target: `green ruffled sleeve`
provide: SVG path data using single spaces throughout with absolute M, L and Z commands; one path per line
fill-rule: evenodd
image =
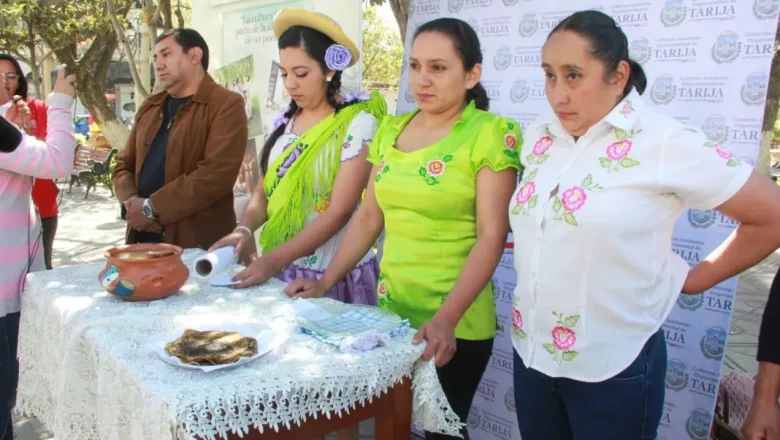
M 521 171 L 520 157 L 523 140 L 520 125 L 516 121 L 493 115 L 493 120 L 484 124 L 471 153 L 472 168 L 475 173 L 487 165 L 494 171 L 500 171 L 508 168 L 512 168 Z
M 379 165 L 382 155 L 385 148 L 382 145 L 383 135 L 391 124 L 393 120 L 393 115 L 386 115 L 382 120 L 372 141 L 369 147 L 368 160 L 371 163 L 375 166 Z

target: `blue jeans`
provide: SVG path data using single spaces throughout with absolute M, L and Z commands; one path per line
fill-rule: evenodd
M 515 351 L 514 357 L 514 387 L 517 419 L 522 440 L 656 440 L 664 402 L 666 366 L 667 359 L 666 342 L 661 330 L 649 339 L 634 362 L 619 374 L 602 382 L 588 383 L 565 378 L 552 378 L 536 370 L 527 368 Z
M 20 313 L 16 312 L 0 318 L 0 440 L 13 440 L 13 423 L 11 419 L 11 414 L 16 402 L 16 394 L 19 376 L 19 367 L 17 357 Z

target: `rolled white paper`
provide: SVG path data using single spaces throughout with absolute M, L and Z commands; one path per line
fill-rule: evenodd
M 232 268 L 237 262 L 237 258 L 235 255 L 235 246 L 228 246 L 216 250 L 196 259 L 194 263 L 194 271 L 197 276 L 202 279 L 207 279 L 214 274 L 226 272 Z

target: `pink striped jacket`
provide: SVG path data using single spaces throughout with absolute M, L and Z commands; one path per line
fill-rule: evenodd
M 44 143 L 31 136 L 25 136 L 20 146 L 13 153 L 0 153 L 0 317 L 20 311 L 20 297 L 24 279 L 29 271 L 42 270 L 44 266 L 42 259 L 42 245 L 40 237 L 40 226 L 31 201 L 31 194 L 34 178 L 44 178 L 53 179 L 66 177 L 71 173 L 74 163 L 75 141 L 73 134 L 72 98 L 66 94 L 54 93 L 48 99 L 48 134 Z

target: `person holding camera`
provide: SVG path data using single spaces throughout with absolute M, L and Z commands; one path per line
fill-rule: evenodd
M 0 120 L 0 440 L 13 440 L 11 412 L 15 404 L 19 373 L 17 358 L 17 343 L 21 306 L 20 298 L 27 273 L 44 269 L 40 225 L 31 203 L 32 184 L 35 178 L 53 179 L 68 176 L 72 171 L 76 144 L 73 131 L 72 105 L 76 94 L 74 75 L 66 76 L 64 68 L 60 68 L 53 92 L 50 96 L 47 118 L 49 125 L 45 142 L 34 139 L 9 121 L 19 120 L 20 112 L 28 111 L 24 101 L 16 97 L 11 98 L 12 104 Z M 6 75 L 0 74 L 0 102 L 7 98 Z
M 11 55 L 0 53 L 0 72 L 6 75 L 6 89 L 8 93 L 5 97 L 0 97 L 0 114 L 4 113 L 1 108 L 5 105 L 10 105 L 13 97 L 17 96 L 21 97 L 27 108 L 18 113 L 17 119 L 13 122 L 17 125 L 27 134 L 32 136 L 41 141 L 45 141 L 47 132 L 47 104 L 43 101 L 29 96 L 29 83 L 24 75 L 19 61 Z M 53 244 L 57 229 L 59 204 L 58 202 L 59 188 L 53 179 L 35 179 L 32 191 L 32 198 L 41 219 L 45 266 L 49 270 L 53 269 L 52 262 Z

